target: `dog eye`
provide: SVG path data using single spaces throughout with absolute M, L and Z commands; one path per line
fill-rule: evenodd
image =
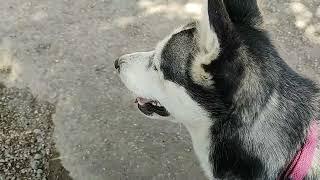
M 156 66 L 153 66 L 153 68 L 155 71 L 159 71 L 158 70 Z

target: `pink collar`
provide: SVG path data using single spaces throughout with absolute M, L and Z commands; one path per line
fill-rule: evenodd
M 308 173 L 312 165 L 312 161 L 314 156 L 318 141 L 318 137 L 319 127 L 318 123 L 316 121 L 312 121 L 311 124 L 310 129 L 307 136 L 306 141 L 303 145 L 300 151 L 298 151 L 294 158 L 294 160 L 290 163 L 289 167 L 285 172 L 285 174 L 282 179 L 288 180 L 286 179 L 295 180 L 303 180 L 303 179 Z

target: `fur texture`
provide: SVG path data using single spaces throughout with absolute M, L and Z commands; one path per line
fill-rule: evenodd
M 155 113 L 150 116 L 155 118 L 170 119 L 185 125 L 191 135 L 195 151 L 199 159 L 201 165 L 209 179 L 277 179 L 287 167 L 304 142 L 311 121 L 315 120 L 319 122 L 319 88 L 314 82 L 299 75 L 288 66 L 281 58 L 272 44 L 266 32 L 259 27 L 263 21 L 256 0 L 204 0 L 204 5 L 202 19 L 198 22 L 192 22 L 178 29 L 158 44 L 154 51 L 126 55 L 119 58 L 117 65 L 121 79 L 124 83 L 136 96 L 156 100 L 170 113 L 170 117 L 161 117 Z M 312 167 L 306 179 L 320 179 L 320 150 L 319 145 L 314 159 Z

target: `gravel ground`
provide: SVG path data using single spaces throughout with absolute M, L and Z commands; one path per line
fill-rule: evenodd
M 23 179 L 38 180 L 53 179 L 54 175 L 49 175 L 49 160 L 54 157 L 54 145 L 52 137 L 53 129 L 52 115 L 55 111 L 55 108 L 53 104 L 46 102 L 40 101 L 32 95 L 29 89 L 6 88 L 1 84 L 0 91 L 0 180 L 6 180 Z M 53 173 L 58 174 L 58 171 Z
M 185 129 L 179 125 L 161 121 L 153 121 L 145 118 L 138 113 L 130 94 L 117 77 L 113 67 L 113 61 L 122 54 L 137 51 L 149 50 L 172 30 L 198 15 L 201 0 L 33 0 L 0 0 L 0 79 L 8 88 L 0 84 L 0 179 L 37 179 L 68 180 L 72 178 L 78 180 L 111 180 L 126 179 L 139 180 L 143 179 L 162 180 L 168 179 L 183 180 L 205 179 L 194 154 L 189 136 Z M 271 32 L 271 36 L 281 55 L 291 67 L 320 83 L 320 0 L 260 0 L 265 19 L 265 27 Z

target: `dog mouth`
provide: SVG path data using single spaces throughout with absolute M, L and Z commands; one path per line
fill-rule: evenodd
M 161 105 L 159 101 L 155 100 L 148 99 L 140 97 L 137 97 L 135 103 L 139 104 L 138 105 L 138 109 L 143 113 L 148 116 L 152 116 L 155 113 L 161 116 L 166 117 L 170 115 L 169 113 L 164 106 Z

